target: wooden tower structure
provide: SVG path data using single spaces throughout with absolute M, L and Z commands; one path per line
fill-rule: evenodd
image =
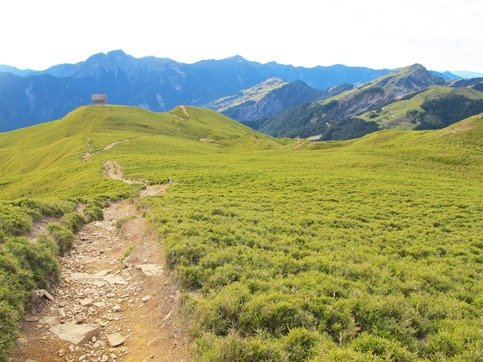
M 107 94 L 92 94 L 91 98 L 92 100 L 92 105 L 97 106 L 106 106 L 107 104 Z

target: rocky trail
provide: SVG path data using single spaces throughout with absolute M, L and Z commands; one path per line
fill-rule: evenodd
M 84 161 L 88 161 L 92 156 L 100 152 L 107 151 L 111 149 L 117 145 L 127 142 L 131 139 L 129 138 L 127 139 L 125 139 L 118 141 L 113 142 L 107 145 L 103 148 L 100 150 L 93 152 L 86 151 L 82 156 L 82 160 Z
M 112 204 L 104 209 L 104 220 L 85 225 L 76 236 L 75 244 L 69 254 L 60 259 L 62 272 L 60 284 L 52 293 L 38 292 L 36 300 L 23 323 L 17 346 L 10 361 L 185 361 L 189 360 L 187 332 L 179 313 L 179 292 L 164 264 L 163 251 L 158 239 L 136 206 L 136 200 L 124 200 Z M 128 183 L 136 183 L 124 178 L 118 164 L 114 161 L 109 161 L 104 164 L 106 176 Z M 146 186 L 140 197 L 161 195 L 166 191 L 167 185 Z

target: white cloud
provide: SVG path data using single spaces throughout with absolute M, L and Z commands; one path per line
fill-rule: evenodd
M 3 0 L 0 8 L 3 15 L 0 27 L 2 42 L 0 53 L 0 64 L 9 64 L 21 67 L 44 68 L 57 63 L 79 61 L 96 52 L 121 48 L 136 56 L 150 55 L 167 56 L 180 61 L 192 62 L 208 58 L 219 58 L 239 54 L 247 58 L 264 62 L 273 60 L 307 66 L 341 64 L 392 68 L 418 62 L 434 69 L 465 69 L 483 72 L 483 23 L 480 18 L 483 13 L 483 0 L 406 0 L 392 1 L 382 0 L 274 1 L 270 0 L 260 1 L 183 0 L 171 1 L 139 0 L 68 1 L 54 0 Z

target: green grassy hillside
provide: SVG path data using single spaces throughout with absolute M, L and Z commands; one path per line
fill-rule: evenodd
M 392 103 L 374 111 L 367 112 L 357 117 L 369 121 L 377 122 L 382 128 L 401 129 L 412 129 L 417 128 L 421 120 L 418 119 L 418 115 L 424 115 L 428 118 L 433 117 L 433 123 L 438 122 L 437 127 L 449 119 L 448 124 L 452 123 L 453 119 L 461 119 L 461 112 L 466 112 L 470 115 L 476 113 L 470 105 L 479 104 L 477 111 L 483 111 L 483 92 L 478 91 L 470 88 L 454 88 L 442 86 L 433 86 L 424 91 L 396 102 Z M 449 104 L 451 99 L 458 100 L 462 100 L 457 105 L 451 104 L 454 115 L 449 114 L 445 109 L 443 114 L 435 114 L 434 110 L 426 109 L 428 104 L 432 102 L 446 102 Z M 425 114 L 432 112 L 429 116 Z
M 34 192 L 36 197 L 85 197 L 103 194 L 110 196 L 118 196 L 127 191 L 126 185 L 113 184 L 102 177 L 101 167 L 98 162 L 85 162 L 81 159 L 85 152 L 96 153 L 112 142 L 130 140 L 115 147 L 121 149 L 128 154 L 134 149 L 142 153 L 145 146 L 164 153 L 203 153 L 220 152 L 227 144 L 231 147 L 274 147 L 278 143 L 211 110 L 186 107 L 189 117 L 179 107 L 168 113 L 156 113 L 128 107 L 109 107 L 103 108 L 81 107 L 60 120 L 28 128 L 0 134 L 0 199 L 12 199 L 29 196 Z M 113 151 L 102 153 L 110 155 Z
M 128 177 L 158 183 L 171 178 L 177 182 L 165 196 L 142 200 L 148 216 L 162 239 L 169 267 L 174 269 L 184 292 L 184 308 L 193 333 L 195 359 L 205 361 L 306 361 L 347 361 L 478 360 L 481 356 L 481 273 L 483 177 L 483 121 L 476 116 L 439 131 L 381 131 L 353 141 L 312 143 L 273 140 L 209 110 L 186 107 L 162 115 L 132 108 L 81 108 L 59 121 L 0 135 L 0 198 L 1 202 L 0 227 L 3 233 L 0 255 L 11 255 L 12 235 L 26 233 L 32 215 L 69 214 L 78 200 L 99 204 L 99 200 L 130 196 L 138 188 L 102 177 L 102 160 L 117 160 Z M 8 294 L 16 286 L 0 290 L 0 318 L 14 325 L 25 299 L 15 305 Z M 12 271 L 0 263 L 0 279 Z M 129 139 L 107 150 L 103 150 L 109 143 Z M 22 287 L 24 291 L 41 280 L 32 279 L 31 284 Z M 3 332 L 0 350 L 8 344 Z M 87 150 L 92 154 L 88 160 L 81 160 Z M 19 268 L 16 276 L 29 271 Z

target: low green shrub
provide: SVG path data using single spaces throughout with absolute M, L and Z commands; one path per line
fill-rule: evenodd
M 59 266 L 53 248 L 52 241 L 42 237 L 38 243 L 30 243 L 26 237 L 8 237 L 0 247 L 0 361 L 4 361 L 15 340 L 18 330 L 19 323 L 30 297 L 31 291 L 35 288 L 48 288 L 58 280 Z
M 315 331 L 310 331 L 304 328 L 293 328 L 282 340 L 283 349 L 286 351 L 290 362 L 301 362 L 306 361 L 313 357 L 317 354 L 317 347 L 321 338 L 320 334 Z
M 51 223 L 47 225 L 47 229 L 57 244 L 58 248 L 59 255 L 64 255 L 66 251 L 68 251 L 72 246 L 75 237 L 73 232 L 62 225 Z
M 438 332 L 429 337 L 427 345 L 427 357 L 435 356 L 440 360 L 444 360 L 447 356 L 459 361 L 476 361 L 481 359 L 482 344 L 481 341 L 481 324 L 477 321 L 470 323 L 459 321 L 448 321 L 443 324 Z
M 48 202 L 39 200 L 31 199 L 20 199 L 20 200 L 12 202 L 12 204 L 37 211 L 40 215 L 50 217 L 60 217 L 66 213 L 74 210 L 75 206 L 74 202 L 63 201 L 65 202 Z
M 260 337 L 254 337 L 249 339 L 241 337 L 234 332 L 223 338 L 209 334 L 205 334 L 196 341 L 197 345 L 197 349 L 196 353 L 199 357 L 199 361 L 206 362 L 247 361 L 286 362 L 290 361 L 289 357 L 283 350 L 278 342 L 271 340 L 267 340 Z
M 23 312 L 25 304 L 28 299 L 30 290 L 32 290 L 35 286 L 33 278 L 33 273 L 23 267 L 17 257 L 14 255 L 2 245 L 0 248 L 0 301 L 5 301 L 20 313 Z
M 91 203 L 87 204 L 83 211 L 85 222 L 90 223 L 88 222 L 103 220 L 103 212 L 101 208 L 95 204 Z
M 275 292 L 263 293 L 253 296 L 250 300 L 246 302 L 241 310 L 240 321 L 240 329 L 246 333 L 250 333 L 256 330 L 262 330 L 277 336 L 285 335 L 292 329 L 298 327 L 312 327 L 316 325 L 316 321 L 313 315 L 309 311 L 304 310 L 302 300 L 296 297 Z
M 37 237 L 37 243 L 40 244 L 44 246 L 49 250 L 52 255 L 54 255 L 58 256 L 59 254 L 59 247 L 55 240 L 50 236 L 46 234 L 42 234 Z
M 71 212 L 66 214 L 61 218 L 61 224 L 74 233 L 78 232 L 80 229 L 85 223 L 85 221 L 83 217 L 79 214 L 75 212 Z
M 354 362 L 386 362 L 382 359 L 378 358 L 375 356 L 369 356 L 360 352 L 355 351 L 349 348 L 342 347 L 338 346 L 334 346 L 334 347 L 326 349 L 322 349 L 319 355 L 312 360 L 312 362 L 343 362 L 347 361 Z
M 363 333 L 354 340 L 351 345 L 354 350 L 365 353 L 367 355 L 372 355 L 377 356 L 385 360 L 385 361 L 392 360 L 404 362 L 414 361 L 417 357 L 411 353 L 397 341 L 380 337 L 367 333 Z
M 250 296 L 250 291 L 245 285 L 238 283 L 234 283 L 225 288 L 212 298 L 206 300 L 202 300 L 199 305 L 196 306 L 199 315 L 194 319 L 202 326 L 211 332 L 219 336 L 228 335 L 231 329 L 239 325 L 239 312 Z
M 101 208 L 105 208 L 110 205 L 109 204 L 112 198 L 104 195 L 100 195 L 102 196 L 99 196 L 94 199 L 94 203 L 97 207 Z
M 0 233 L 3 234 L 2 239 L 9 235 L 16 236 L 20 235 L 25 234 L 31 231 L 32 227 L 32 218 L 27 209 L 17 206 L 9 204 L 0 204 Z
M 13 307 L 5 301 L 1 299 L 1 291 L 0 293 L 0 361 L 6 361 L 6 357 L 11 348 L 14 344 L 18 330 L 18 324 L 20 319 L 18 311 Z
M 35 285 L 40 288 L 50 288 L 51 285 L 57 281 L 59 270 L 59 265 L 55 256 L 46 244 L 42 243 L 30 243 L 27 238 L 22 237 L 9 238 L 3 246 L 6 251 L 9 252 L 17 258 L 24 269 L 29 270 L 32 274 Z

